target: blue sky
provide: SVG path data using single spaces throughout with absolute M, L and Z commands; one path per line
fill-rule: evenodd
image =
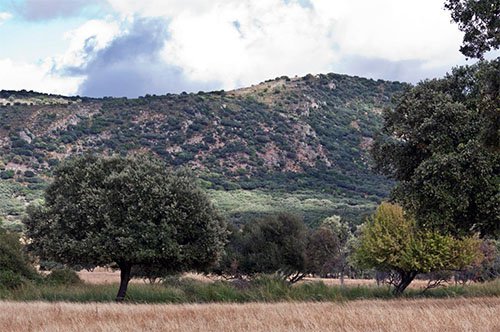
M 458 50 L 463 36 L 439 0 L 349 0 L 83 0 L 1 0 L 0 8 L 0 89 L 22 89 L 70 95 L 135 97 L 140 95 L 173 92 L 236 88 L 253 84 L 282 75 L 290 76 L 331 72 L 415 83 L 422 79 L 442 76 L 454 66 L 467 63 Z

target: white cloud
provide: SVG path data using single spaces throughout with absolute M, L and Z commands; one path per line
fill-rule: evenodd
M 67 50 L 62 56 L 56 57 L 55 61 L 58 68 L 69 67 L 79 67 L 91 60 L 92 55 L 108 46 L 118 35 L 125 32 L 121 30 L 119 23 L 110 19 L 104 20 L 91 20 L 86 22 L 78 28 L 65 33 L 65 38 L 71 42 Z
M 232 88 L 236 86 L 247 85 L 280 75 L 300 75 L 328 70 L 331 64 L 336 58 L 329 32 L 329 24 L 315 20 L 315 13 L 296 4 L 287 5 L 280 0 L 267 0 L 265 1 L 240 1 L 228 4 L 219 4 L 204 13 L 185 12 L 173 18 L 169 25 L 170 37 L 163 54 L 166 61 L 184 69 L 186 75 L 193 80 L 214 80 L 222 82 L 224 88 Z
M 76 29 L 69 31 L 65 33 L 65 38 L 70 41 L 69 46 L 65 53 L 44 59 L 36 63 L 28 63 L 16 61 L 9 58 L 0 59 L 0 89 L 6 89 L 19 90 L 24 89 L 66 95 L 73 95 L 78 93 L 79 88 L 86 78 L 85 76 L 77 73 L 65 73 L 64 68 L 77 68 L 92 60 L 94 54 L 108 45 L 122 32 L 118 23 L 109 19 L 107 20 L 92 20 L 88 21 Z
M 11 14 L 7 12 L 0 12 L 0 25 L 4 23 L 6 21 L 12 18 L 12 14 Z
M 214 80 L 222 82 L 225 89 L 254 83 L 280 75 L 291 75 L 342 70 L 341 60 L 356 57 L 385 60 L 396 63 L 419 63 L 423 75 L 435 69 L 452 66 L 463 62 L 464 57 L 457 51 L 463 37 L 456 26 L 450 23 L 449 13 L 443 9 L 442 2 L 434 0 L 379 0 L 375 1 L 357 0 L 309 0 L 310 6 L 301 6 L 298 1 L 268 0 L 165 0 L 136 1 L 130 0 L 107 0 L 124 17 L 142 16 L 163 17 L 169 22 L 170 37 L 163 53 L 166 62 L 181 67 L 189 78 L 203 81 Z
M 16 62 L 10 59 L 0 59 L 0 84 L 0 89 L 19 90 L 31 90 L 66 95 L 71 95 L 77 93 L 79 85 L 83 82 L 83 77 L 63 77 L 53 73 L 51 69 L 53 64 L 49 61 L 38 64 L 32 64 L 28 63 Z
M 380 58 L 392 61 L 417 60 L 423 60 L 430 68 L 458 62 L 463 58 L 457 51 L 462 40 L 462 35 L 456 26 L 450 23 L 449 13 L 443 9 L 442 1 L 430 0 L 413 1 L 409 0 L 382 0 L 374 1 L 352 0 L 348 2 L 341 0 L 311 0 L 318 15 L 324 20 L 332 20 L 335 25 L 334 38 L 338 44 L 341 52 L 345 55 L 353 54 L 368 57 Z
M 107 0 L 117 15 L 98 20 L 90 20 L 76 29 L 65 33 L 65 38 L 70 41 L 68 49 L 63 54 L 55 54 L 41 64 L 14 63 L 8 59 L 1 60 L 1 70 L 14 65 L 7 76 L 1 71 L 0 85 L 11 89 L 15 81 L 19 88 L 41 87 L 43 91 L 74 93 L 86 78 L 78 69 L 84 67 L 116 40 L 127 35 L 134 23 L 144 18 L 154 18 L 168 26 L 164 47 L 160 53 L 161 59 L 154 64 L 159 68 L 164 66 L 175 69 L 179 76 L 194 82 L 220 82 L 220 88 L 229 89 L 255 83 L 278 76 L 337 71 L 361 75 L 374 73 L 385 79 L 410 79 L 414 81 L 433 75 L 462 62 L 464 58 L 458 51 L 463 38 L 456 25 L 450 23 L 449 13 L 443 9 L 442 1 L 430 0 L 379 0 L 375 1 L 357 0 L 308 0 L 308 6 L 299 0 L 150 0 L 146 1 L 124 0 Z M 114 54 L 121 51 L 132 57 L 137 51 L 131 46 L 113 50 Z M 365 67 L 375 63 L 383 64 L 383 71 Z M 11 17 L 9 13 L 0 13 L 0 23 Z M 31 77 L 25 73 L 31 70 L 36 74 Z M 36 77 L 44 83 L 35 84 Z M 162 76 L 160 72 L 151 81 Z M 22 73 L 16 76 L 14 69 Z M 27 83 L 21 84 L 23 76 Z

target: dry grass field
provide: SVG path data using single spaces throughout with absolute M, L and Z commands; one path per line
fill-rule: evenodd
M 99 268 L 91 272 L 85 271 L 85 270 L 78 272 L 81 279 L 87 283 L 94 284 L 118 284 L 120 281 L 120 275 L 119 271 L 113 271 L 109 269 Z M 377 282 L 373 279 L 350 279 L 346 278 L 344 282 L 346 286 L 375 286 Z M 332 286 L 340 286 L 340 280 L 332 278 L 306 278 L 300 282 L 313 282 L 322 281 L 325 285 Z M 206 277 L 200 274 L 190 273 L 185 273 L 184 278 L 194 279 L 198 281 L 211 282 L 214 280 Z M 410 284 L 409 288 L 421 289 L 425 288 L 427 284 L 427 280 L 415 280 Z M 131 283 L 144 283 L 143 279 L 132 279 Z
M 500 331 L 500 298 L 491 298 L 452 299 L 388 300 L 367 300 L 342 303 L 290 303 L 210 304 L 162 305 L 104 304 L 47 303 L 43 302 L 0 302 L 0 331 L 177 331 L 270 331 L 419 331 Z

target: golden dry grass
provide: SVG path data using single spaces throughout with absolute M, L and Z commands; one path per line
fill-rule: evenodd
M 120 275 L 119 271 L 114 271 L 110 269 L 99 268 L 91 272 L 85 271 L 78 272 L 81 279 L 90 284 L 116 284 L 120 282 Z M 350 279 L 346 278 L 344 282 L 346 286 L 375 286 L 377 282 L 373 279 Z M 305 278 L 302 282 L 316 282 L 320 281 L 329 286 L 340 286 L 340 280 L 331 278 Z M 211 282 L 214 280 L 200 274 L 192 273 L 186 273 L 182 277 L 204 282 Z M 425 288 L 427 284 L 427 280 L 414 280 L 409 287 L 411 288 L 420 289 Z M 131 283 L 144 283 L 144 281 L 140 279 L 132 279 Z
M 94 284 L 120 284 L 120 272 L 109 269 L 103 268 L 98 268 L 91 272 L 84 270 L 78 272 L 78 274 L 83 281 L 87 283 Z M 187 278 L 205 282 L 212 282 L 213 280 L 201 274 L 193 273 L 185 273 L 182 278 Z M 131 283 L 144 283 L 144 280 L 135 278 L 137 279 L 131 279 Z
M 472 299 L 442 299 L 396 300 L 385 301 L 377 300 L 355 301 L 344 303 L 285 303 L 265 304 L 261 303 L 241 304 L 208 304 L 162 305 L 45 303 L 41 302 L 22 303 L 18 302 L 0 302 L 0 331 L 7 331 L 221 331 L 270 331 L 404 331 L 500 331 L 500 298 L 474 298 Z

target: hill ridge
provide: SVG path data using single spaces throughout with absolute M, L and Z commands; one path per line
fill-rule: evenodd
M 152 151 L 173 166 L 189 166 L 203 179 L 205 187 L 218 190 L 253 189 L 293 192 L 306 190 L 373 202 L 378 201 L 387 194 L 390 182 L 370 171 L 368 152 L 374 133 L 381 124 L 381 109 L 391 106 L 392 97 L 407 87 L 405 83 L 369 79 L 331 73 L 290 78 L 284 76 L 252 86 L 229 91 L 152 95 L 136 98 L 92 98 L 77 96 L 68 97 L 24 91 L 0 91 L 0 177 L 33 190 L 40 190 L 50 177 L 51 169 L 64 157 L 86 151 L 105 153 L 128 153 L 136 151 Z

